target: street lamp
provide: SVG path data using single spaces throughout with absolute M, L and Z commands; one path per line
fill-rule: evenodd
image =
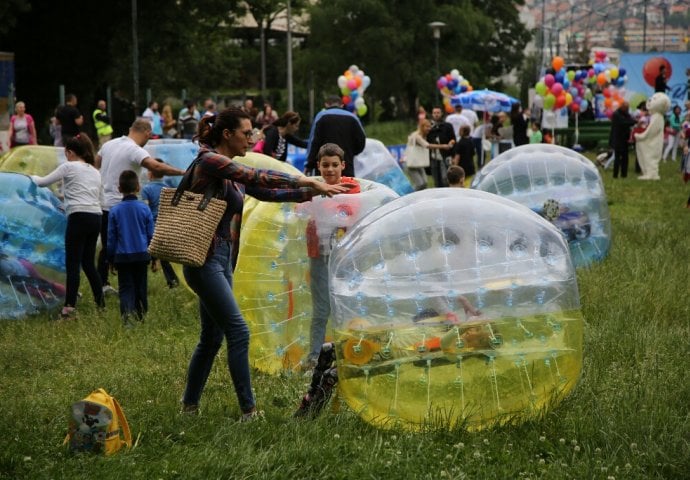
M 441 34 L 441 28 L 446 26 L 446 24 L 439 21 L 435 21 L 428 24 L 432 30 L 433 36 L 435 43 L 435 55 L 436 69 L 437 75 L 440 75 L 439 54 L 439 42 Z M 440 100 L 440 93 L 437 89 L 437 99 Z

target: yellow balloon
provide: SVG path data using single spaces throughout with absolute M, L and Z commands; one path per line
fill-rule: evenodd
M 610 77 L 611 79 L 615 79 L 618 78 L 619 74 L 619 70 L 618 68 L 614 66 L 609 69 Z

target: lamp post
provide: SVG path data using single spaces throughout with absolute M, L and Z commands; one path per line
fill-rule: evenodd
M 436 69 L 437 75 L 440 75 L 439 52 L 439 44 L 441 32 L 442 27 L 446 26 L 446 24 L 439 21 L 435 21 L 428 24 L 432 30 L 433 36 L 435 43 L 435 57 Z M 437 100 L 441 101 L 440 100 L 440 93 L 437 89 Z

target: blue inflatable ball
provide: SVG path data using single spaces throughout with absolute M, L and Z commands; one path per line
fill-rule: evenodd
M 64 237 L 66 226 L 66 217 L 60 201 L 48 188 L 40 188 L 26 175 L 15 173 L 0 173 L 0 319 L 15 319 L 60 305 L 64 300 L 65 290 L 64 286 L 65 272 Z

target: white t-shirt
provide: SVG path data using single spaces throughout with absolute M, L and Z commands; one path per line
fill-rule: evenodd
M 459 139 L 460 137 L 458 132 L 461 126 L 468 126 L 471 130 L 473 126 L 467 118 L 461 113 L 454 113 L 446 116 L 446 121 L 452 125 L 455 135 L 456 139 Z
M 461 111 L 461 115 L 462 115 L 469 120 L 472 126 L 476 125 L 479 119 L 478 118 L 477 114 L 472 110 L 465 108 Z
M 99 171 L 93 166 L 81 161 L 69 161 L 60 165 L 52 172 L 44 177 L 31 176 L 32 180 L 39 186 L 47 186 L 63 179 L 64 204 L 67 215 L 77 212 L 101 214 L 100 196 L 101 192 L 101 176 Z
M 122 172 L 126 170 L 132 170 L 139 174 L 143 160 L 151 155 L 147 151 L 135 143 L 132 139 L 127 136 L 123 136 L 107 142 L 103 145 L 98 153 L 102 158 L 100 171 L 103 185 L 103 195 L 101 201 L 102 210 L 107 211 L 122 200 L 122 195 L 119 191 L 119 178 Z

